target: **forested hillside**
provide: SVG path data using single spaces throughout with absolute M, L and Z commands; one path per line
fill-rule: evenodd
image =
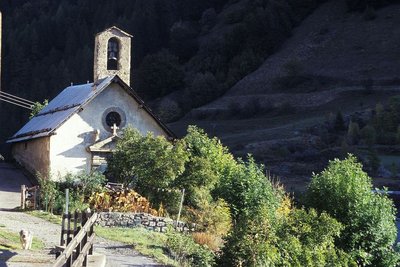
M 152 101 L 155 110 L 166 120 L 175 120 L 193 108 L 204 104 L 220 96 L 239 80 L 259 66 L 267 56 L 273 53 L 290 34 L 292 28 L 297 24 L 318 5 L 319 0 L 251 1 L 204 0 L 164 1 L 160 0 L 140 1 L 121 1 L 89 0 L 85 1 L 49 0 L 30 1 L 24 0 L 2 0 L 0 5 L 3 15 L 3 77 L 2 90 L 35 101 L 50 99 L 71 83 L 85 83 L 92 80 L 94 34 L 110 26 L 115 25 L 133 34 L 132 84 L 142 97 L 150 101 L 168 95 L 163 101 Z M 0 103 L 1 143 L 18 129 L 28 119 L 28 113 L 4 103 Z

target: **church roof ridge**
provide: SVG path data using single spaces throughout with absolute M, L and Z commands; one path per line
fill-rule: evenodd
M 175 138 L 175 135 L 144 102 L 131 87 L 126 84 L 118 75 L 114 75 L 105 78 L 94 83 L 90 83 L 70 86 L 66 87 L 63 91 L 50 101 L 48 105 L 42 109 L 39 113 L 30 120 L 15 134 L 7 140 L 7 143 L 19 142 L 41 137 L 49 136 L 64 123 L 92 100 L 113 82 L 117 83 L 130 95 L 137 101 L 140 105 L 159 125 L 171 138 Z

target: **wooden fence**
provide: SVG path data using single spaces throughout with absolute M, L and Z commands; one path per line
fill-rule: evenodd
M 21 185 L 21 209 L 23 209 L 23 210 L 27 208 L 30 209 L 35 209 L 39 207 L 39 186 L 34 186 L 29 188 L 25 185 Z
M 93 254 L 93 245 L 95 234 L 93 230 L 93 227 L 98 215 L 97 213 L 80 213 L 76 212 L 72 215 L 71 213 L 63 215 L 60 245 L 60 249 L 63 252 L 58 252 L 56 261 L 52 267 L 59 267 L 63 266 L 70 267 L 87 266 L 87 256 Z

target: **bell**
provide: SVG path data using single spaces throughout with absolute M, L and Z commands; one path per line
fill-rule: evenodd
M 114 52 L 110 52 L 109 55 L 108 60 L 117 61 L 117 57 L 116 57 Z

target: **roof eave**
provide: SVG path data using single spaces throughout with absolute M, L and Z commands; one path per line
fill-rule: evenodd
M 173 139 L 177 139 L 177 135 L 164 124 L 160 118 L 150 109 L 136 92 L 127 84 L 117 75 L 116 74 L 112 80 L 112 82 L 118 83 L 121 87 L 127 91 L 127 93 L 131 95 L 137 102 L 141 104 L 141 106 L 157 123 L 166 133 L 169 137 Z

